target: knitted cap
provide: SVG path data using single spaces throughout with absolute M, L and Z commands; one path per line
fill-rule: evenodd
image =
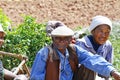
M 112 23 L 109 18 L 108 18 L 104 16 L 99 15 L 94 17 L 93 18 L 89 28 L 89 32 L 90 32 L 100 25 L 105 24 L 109 26 L 112 31 Z

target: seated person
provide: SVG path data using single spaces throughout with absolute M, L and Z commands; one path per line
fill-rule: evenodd
M 10 71 L 4 68 L 3 67 L 2 61 L 0 59 L 0 80 L 5 80 L 3 79 L 8 80 L 14 80 L 12 79 L 17 80 L 27 80 L 26 76 L 24 75 L 18 75 L 14 74 Z M 0 26 L 0 46 L 3 44 L 4 40 L 4 38 L 5 34 L 3 29 L 1 25 Z
M 104 58 L 109 62 L 112 63 L 113 57 L 113 50 L 112 45 L 110 41 L 108 39 L 110 35 L 110 33 L 112 29 L 112 23 L 107 17 L 99 15 L 100 16 L 96 16 L 92 19 L 91 26 L 90 24 L 89 30 L 91 34 L 92 35 L 88 35 L 82 38 L 83 39 L 78 39 L 76 40 L 76 44 L 86 50 L 93 53 L 93 54 L 97 54 L 102 56 Z M 82 65 L 79 67 L 81 68 L 81 72 L 83 73 L 83 78 L 80 80 L 88 80 L 90 79 L 87 78 L 92 76 L 92 79 L 91 80 L 95 80 L 96 74 L 94 71 L 90 70 L 87 68 L 86 68 Z M 99 79 L 99 80 L 103 79 L 101 80 L 109 80 L 109 77 L 105 77 L 100 75 L 98 76 L 100 76 Z M 85 75 L 88 77 L 85 78 Z M 84 73 L 87 73 L 85 74 L 84 76 Z

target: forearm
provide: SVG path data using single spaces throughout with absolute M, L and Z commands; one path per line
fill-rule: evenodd
M 4 76 L 5 80 L 13 80 L 17 75 L 14 74 L 10 71 L 6 69 L 4 69 Z
M 110 72 L 115 69 L 114 68 L 112 65 L 113 64 L 111 64 L 106 61 L 101 57 L 96 55 L 97 56 L 91 57 L 90 57 L 83 62 L 82 64 L 88 68 L 98 73 L 107 77 L 111 76 L 110 75 Z
M 112 71 L 110 72 L 112 73 L 110 73 L 112 77 L 116 80 L 120 80 L 120 73 L 118 71 L 114 70 Z

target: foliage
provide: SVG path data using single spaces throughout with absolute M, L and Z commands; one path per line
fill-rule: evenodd
M 35 19 L 29 16 L 25 16 L 25 19 L 23 23 L 19 25 L 16 29 L 14 29 L 11 31 L 7 31 L 7 33 L 5 39 L 5 43 L 2 47 L 2 50 L 8 52 L 14 53 L 27 55 L 29 58 L 29 62 L 27 63 L 29 67 L 31 67 L 31 63 L 32 64 L 38 50 L 47 44 L 51 43 L 50 42 L 50 38 L 46 36 L 45 28 L 45 24 L 39 24 L 35 22 Z M 8 60 L 8 66 L 6 63 L 5 67 L 6 65 L 9 69 L 10 68 L 16 65 L 16 60 L 13 59 L 12 61 L 11 58 L 9 62 Z
M 110 38 L 111 41 L 114 49 L 114 61 L 113 66 L 114 64 L 115 68 L 118 68 L 116 69 L 120 71 L 120 45 L 119 47 L 120 43 L 120 23 L 118 22 L 114 22 L 113 24 L 113 28 Z

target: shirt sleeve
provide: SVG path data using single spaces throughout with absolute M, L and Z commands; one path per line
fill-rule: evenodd
M 77 46 L 76 47 L 76 52 L 78 56 L 79 65 L 80 64 L 82 64 L 86 67 L 98 73 L 107 77 L 110 76 L 110 73 L 113 69 L 114 71 L 114 68 L 111 63 L 107 62 L 104 58 L 96 54 L 97 55 L 94 55 L 91 53 Z
M 42 48 L 37 54 L 33 63 L 31 71 L 30 80 L 45 80 L 45 75 L 46 71 L 45 67 L 46 65 L 46 61 L 48 57 L 48 49 L 46 48 Z

